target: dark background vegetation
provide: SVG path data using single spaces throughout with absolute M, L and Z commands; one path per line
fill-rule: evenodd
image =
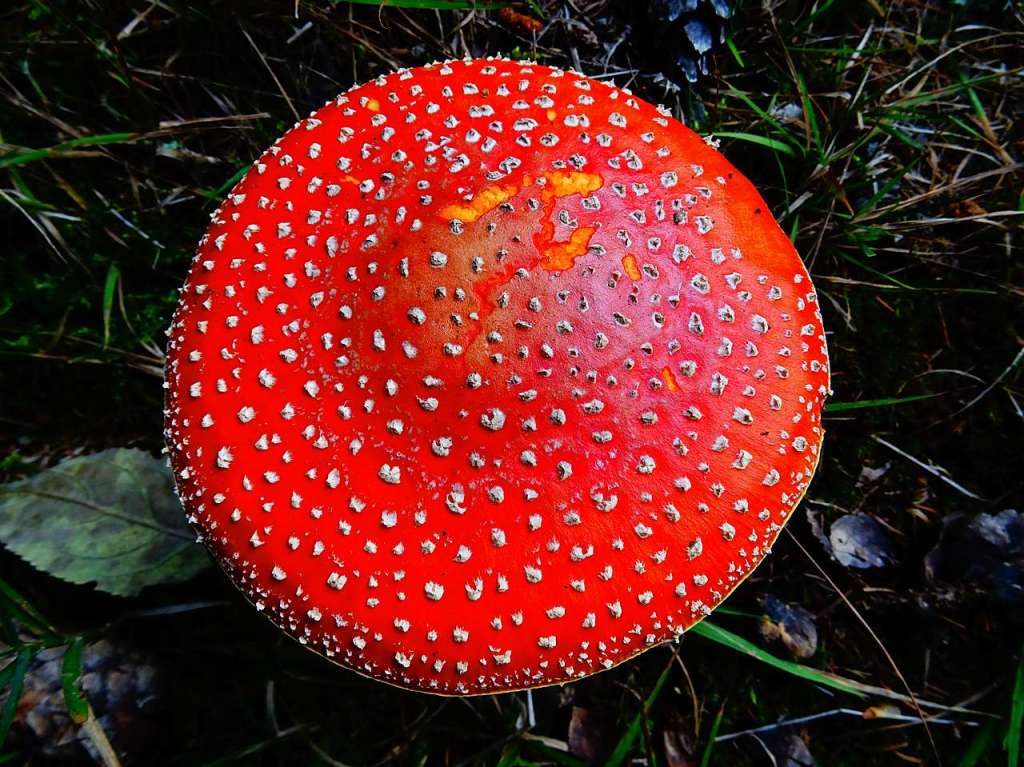
M 96 675 L 93 707 L 124 708 L 102 721 L 126 765 L 579 764 L 582 760 L 681 765 L 820 765 L 1015 764 L 1013 725 L 1023 706 L 1024 582 L 1024 441 L 1022 212 L 1022 22 L 1020 8 L 998 2 L 738 2 L 700 82 L 691 86 L 677 59 L 687 35 L 669 0 L 538 0 L 509 11 L 396 9 L 326 1 L 10 0 L 0 13 L 0 482 L 26 477 L 69 456 L 121 445 L 160 452 L 162 339 L 194 246 L 216 204 L 254 158 L 297 119 L 351 85 L 395 68 L 444 58 L 503 53 L 610 78 L 722 139 L 721 151 L 758 185 L 812 271 L 825 315 L 834 372 L 824 457 L 810 493 L 771 557 L 712 620 L 783 659 L 801 650 L 792 634 L 813 623 L 818 635 L 802 665 L 961 710 L 932 709 L 925 728 L 915 704 L 839 693 L 697 635 L 654 650 L 604 675 L 532 694 L 536 725 L 529 726 L 525 694 L 447 700 L 396 690 L 335 668 L 301 649 L 257 615 L 216 571 L 127 601 L 46 577 L 8 553 L 0 554 L 0 574 L 66 636 L 84 636 Z M 26 702 L 0 757 L 0 763 L 89 760 L 76 740 L 57 748 L 58 712 L 28 727 Z M 853 514 L 857 560 L 837 544 L 835 523 Z M 788 643 L 764 640 L 765 610 L 783 622 Z M 117 695 L 110 669 L 149 669 Z M 708 30 L 718 34 L 713 9 L 702 2 Z

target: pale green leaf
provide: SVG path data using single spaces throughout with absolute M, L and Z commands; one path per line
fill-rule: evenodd
M 0 542 L 39 569 L 61 579 L 78 584 L 95 582 L 98 589 L 122 596 L 136 595 L 144 586 L 188 580 L 209 565 L 210 559 L 186 524 L 183 510 L 174 492 L 172 480 L 164 461 L 136 449 L 111 449 L 91 455 L 73 458 L 30 478 L 0 486 Z

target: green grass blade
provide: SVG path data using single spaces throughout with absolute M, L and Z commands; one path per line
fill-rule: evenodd
M 852 694 L 864 698 L 867 694 L 859 683 L 825 672 L 776 657 L 749 641 L 731 632 L 705 620 L 690 628 L 687 633 L 695 634 L 752 657 L 765 664 L 811 682 Z
M 1024 647 L 1021 654 L 1016 673 L 1010 712 L 1010 719 L 1004 744 L 1007 754 L 1007 767 L 1020 767 L 1022 722 L 1024 718 Z
M 921 143 L 899 128 L 888 121 L 884 120 L 877 123 L 877 127 L 882 131 L 890 135 L 920 153 L 924 153 L 927 149 Z
M 742 132 L 724 131 L 714 133 L 715 138 L 732 138 L 767 147 L 785 154 L 792 157 L 798 156 L 791 146 L 785 142 L 764 136 Z
M 724 704 L 719 710 L 713 722 L 708 735 L 708 740 L 703 752 L 700 764 L 700 767 L 709 767 L 715 743 L 723 717 L 725 708 Z
M 118 267 L 114 263 L 110 263 L 107 273 L 103 295 L 103 325 L 104 329 L 103 346 L 105 349 L 109 343 L 112 313 L 115 293 L 120 276 Z
M 16 620 L 25 628 L 37 635 L 43 635 L 52 637 L 57 635 L 56 630 L 49 622 L 31 603 L 4 580 L 0 578 L 0 609 Z
M 992 719 L 978 728 L 965 753 L 958 763 L 958 767 L 976 767 L 987 753 L 996 740 L 999 720 Z
M 854 695 L 860 698 L 871 696 L 884 698 L 901 702 L 908 706 L 937 709 L 947 712 L 967 712 L 971 710 L 955 705 L 946 705 L 919 698 L 915 699 L 887 688 L 868 684 L 778 658 L 751 642 L 708 621 L 704 620 L 689 629 L 687 633 L 693 633 L 752 657 L 767 665 L 814 683 Z
M 59 155 L 61 152 L 80 147 L 123 143 L 137 139 L 138 133 L 114 133 L 76 138 L 51 147 L 31 150 L 16 150 L 0 157 L 0 168 L 21 165 Z
M 799 74 L 798 84 L 801 100 L 805 115 L 814 144 L 814 147 L 820 159 L 824 157 L 820 131 L 816 115 L 814 109 L 814 105 L 810 98 L 803 74 Z
M 545 761 L 542 763 L 551 764 L 562 765 L 562 767 L 586 767 L 586 762 L 564 751 L 559 750 L 538 742 L 532 741 L 530 746 L 531 756 L 533 751 Z M 527 763 L 524 760 L 520 759 L 519 764 Z
M 791 147 L 802 154 L 803 148 L 790 138 L 789 134 L 782 124 L 768 112 L 763 109 L 745 93 L 734 86 L 730 85 L 728 95 L 733 97 L 741 101 L 757 115 L 771 126 L 789 141 Z
M 226 193 L 234 187 L 246 174 L 252 166 L 246 165 L 239 169 L 217 189 L 213 190 L 202 190 L 201 195 L 218 204 L 221 203 Z
M 903 167 L 890 179 L 866 202 L 857 210 L 854 216 L 855 220 L 865 215 L 873 210 L 878 204 L 883 199 L 899 184 L 900 184 L 909 173 L 916 170 L 918 164 L 921 158 L 917 157 Z
M 759 620 L 763 618 L 765 612 L 761 611 L 757 612 L 748 610 L 743 610 L 726 606 L 722 605 L 714 609 L 718 616 L 723 616 L 727 615 L 737 617 L 756 619 Z
M 498 9 L 509 6 L 510 2 L 501 2 L 497 0 L 446 0 L 332 0 L 335 4 L 346 2 L 352 4 L 414 9 L 443 10 L 489 10 Z
M 961 71 L 959 77 L 961 83 L 965 86 L 968 97 L 976 114 L 981 121 L 989 122 L 984 108 L 975 90 L 971 85 L 963 71 Z
M 641 733 L 644 722 L 668 678 L 673 665 L 671 661 L 657 680 L 653 689 L 643 704 L 641 710 L 632 720 L 629 727 L 620 739 L 606 763 L 606 767 L 618 767 L 626 762 L 635 742 Z
M 731 38 L 726 41 L 727 47 L 741 69 L 745 68 L 745 64 L 742 55 Z
M 916 290 L 918 289 L 869 265 L 848 253 L 840 251 L 841 257 L 850 262 L 876 276 L 891 283 L 897 287 L 906 290 Z
M 5 690 L 10 684 L 13 678 L 16 665 L 13 661 L 1 668 L 0 669 L 0 691 Z
M 77 637 L 66 649 L 63 657 L 60 678 L 64 699 L 69 713 L 73 721 L 78 724 L 85 722 L 89 714 L 89 705 L 78 686 L 82 668 L 83 644 L 81 637 Z
M 36 197 L 25 180 L 21 172 L 15 168 L 11 168 L 9 172 L 15 187 L 19 194 L 19 202 L 22 206 L 42 210 L 55 210 L 56 208 L 51 204 L 44 202 Z
M 824 407 L 825 412 L 843 412 L 853 410 L 868 409 L 893 406 L 937 397 L 941 394 L 922 394 L 896 398 L 884 398 L 865 400 L 850 402 L 835 402 L 827 403 Z
M 17 658 L 9 665 L 12 669 L 10 678 L 7 687 L 8 696 L 0 716 L 0 749 L 5 742 L 15 715 L 18 703 L 22 693 L 25 675 L 33 653 L 28 649 L 23 649 L 18 653 Z
M 513 742 L 505 750 L 494 767 L 513 767 L 519 762 L 520 742 Z
M 545 20 L 549 19 L 547 13 L 537 0 L 526 0 L 527 4 L 532 12 L 540 19 Z
M 947 119 L 966 133 L 979 141 L 984 141 L 984 138 L 980 131 L 977 130 L 972 126 L 965 122 L 956 115 L 948 115 Z
M 1018 67 L 1005 72 L 998 72 L 994 74 L 980 76 L 968 79 L 963 79 L 955 83 L 922 94 L 910 95 L 902 98 L 892 103 L 891 109 L 909 109 L 919 106 L 928 105 L 954 96 L 959 93 L 975 86 L 987 84 L 995 80 L 1002 80 L 1009 76 L 1016 76 L 1022 72 L 1022 68 Z

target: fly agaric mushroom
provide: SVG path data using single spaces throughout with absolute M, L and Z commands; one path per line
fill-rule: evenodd
M 169 333 L 165 435 L 181 498 L 202 539 L 255 607 L 309 648 L 350 669 L 399 686 L 445 694 L 497 692 L 563 682 L 614 666 L 702 620 L 762 560 L 812 479 L 823 435 L 819 414 L 829 386 L 827 353 L 818 305 L 806 269 L 753 186 L 709 145 L 667 113 L 614 86 L 544 66 L 490 58 L 436 64 L 384 76 L 349 91 L 296 125 L 262 156 L 215 214 L 198 250 Z

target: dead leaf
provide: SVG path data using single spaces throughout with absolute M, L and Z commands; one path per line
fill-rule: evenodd
M 801 660 L 813 657 L 817 648 L 818 634 L 814 616 L 811 612 L 800 606 L 788 604 L 768 594 L 764 599 L 765 615 L 761 619 L 760 630 L 762 638 L 769 644 L 781 644 L 793 658 Z
M 895 561 L 894 548 L 888 532 L 874 519 L 864 514 L 855 513 L 842 516 L 831 525 L 828 538 L 830 552 L 834 559 L 844 566 L 859 569 L 886 567 Z
M 188 527 L 165 462 L 137 449 L 112 449 L 93 454 L 72 458 L 27 479 L 0 486 L 0 541 L 11 551 L 48 574 L 76 584 L 95 583 L 98 589 L 122 596 L 132 596 L 148 585 L 186 581 L 210 565 L 211 560 Z

